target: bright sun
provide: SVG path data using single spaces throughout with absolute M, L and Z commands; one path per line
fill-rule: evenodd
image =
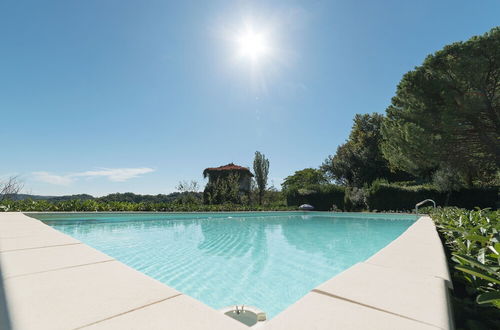
M 252 29 L 247 29 L 242 33 L 238 36 L 237 40 L 239 55 L 243 57 L 247 58 L 255 62 L 268 54 L 270 50 L 268 41 L 265 34 L 257 32 Z

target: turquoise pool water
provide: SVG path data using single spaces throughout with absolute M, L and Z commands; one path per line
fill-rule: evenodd
M 56 214 L 30 214 L 53 227 L 182 292 L 191 296 L 216 309 L 236 304 L 252 305 L 266 312 L 270 319 L 318 285 L 358 262 L 364 261 L 396 238 L 415 221 L 415 216 L 405 215 L 328 213 L 314 212 L 270 212 L 266 213 L 167 214 L 157 213 L 144 213 L 124 214 L 120 213 Z

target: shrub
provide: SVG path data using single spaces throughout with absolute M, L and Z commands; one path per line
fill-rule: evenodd
M 316 210 L 327 211 L 333 209 L 344 209 L 344 199 L 345 189 L 341 186 L 326 184 L 321 185 L 310 185 L 306 188 L 294 188 L 284 191 L 288 206 L 298 206 L 302 204 L 309 204 L 314 206 Z
M 476 207 L 482 208 L 486 208 L 499 209 L 499 187 L 480 187 L 474 188 L 462 189 L 456 192 L 452 192 L 449 203 L 450 206 L 455 206 L 468 209 L 472 209 Z
M 205 204 L 219 204 L 230 203 L 241 204 L 241 197 L 239 179 L 239 175 L 231 173 L 230 175 L 218 177 L 208 183 L 205 188 L 203 197 Z
M 434 220 L 447 249 L 451 274 L 454 285 L 454 298 L 458 328 L 479 329 L 500 329 L 500 240 L 500 211 L 478 210 L 473 211 L 455 208 L 438 208 L 430 214 Z
M 345 191 L 345 195 L 344 199 L 345 209 L 348 211 L 362 211 L 368 209 L 367 198 L 367 193 L 366 189 L 362 188 L 351 187 L 347 187 Z
M 19 212 L 73 212 L 77 211 L 82 212 L 112 212 L 116 211 L 131 212 L 208 212 L 231 211 L 283 211 L 297 209 L 294 207 L 289 207 L 278 203 L 266 206 L 244 205 L 226 203 L 214 205 L 204 205 L 199 203 L 191 204 L 184 204 L 175 202 L 165 203 L 161 203 L 143 202 L 139 203 L 125 202 L 104 202 L 93 200 L 88 200 L 84 201 L 80 200 L 63 201 L 29 200 L 20 200 L 16 201 L 0 201 L 0 212 L 4 211 Z
M 441 192 L 447 192 L 458 191 L 462 188 L 462 184 L 460 178 L 454 170 L 448 167 L 443 167 L 434 172 L 432 179 L 433 179 L 433 183 L 437 190 Z
M 461 207 L 471 209 L 475 207 L 486 208 L 497 208 L 499 188 L 497 187 L 463 188 L 457 191 L 453 191 L 448 197 L 448 192 L 439 191 L 431 185 L 424 185 L 407 187 L 376 181 L 368 190 L 367 199 L 367 203 L 370 210 L 388 211 L 389 210 L 413 210 L 416 203 L 428 198 L 432 199 L 439 205 L 445 205 Z
M 412 210 L 418 202 L 428 198 L 435 200 L 437 204 L 441 205 L 445 202 L 444 195 L 433 188 L 426 186 L 418 186 L 406 187 L 400 186 L 377 182 L 376 182 L 368 189 L 367 198 L 367 203 L 370 210 L 386 211 L 407 210 Z

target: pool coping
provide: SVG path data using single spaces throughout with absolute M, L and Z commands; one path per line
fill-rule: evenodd
M 194 299 L 153 279 L 25 214 L 17 212 L 0 212 L 0 269 L 3 273 L 3 279 L 0 283 L 0 323 L 2 329 L 42 329 L 200 329 L 249 329 L 247 327 Z M 400 236 L 370 258 L 353 266 L 317 287 L 269 321 L 258 325 L 259 329 L 366 329 L 454 329 L 452 313 L 448 296 L 451 282 L 444 250 L 432 220 L 427 216 L 422 216 Z M 9 311 L 11 328 L 7 317 L 1 317 L 5 308 Z

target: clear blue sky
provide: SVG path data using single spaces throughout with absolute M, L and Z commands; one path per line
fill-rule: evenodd
M 171 193 L 180 180 L 198 180 L 203 186 L 202 172 L 205 167 L 219 166 L 230 162 L 251 167 L 255 150 L 263 152 L 270 160 L 270 179 L 278 187 L 283 178 L 300 169 L 317 166 L 347 138 L 355 113 L 384 112 L 402 75 L 421 63 L 426 56 L 447 44 L 481 34 L 500 24 L 500 1 L 367 1 L 224 1 L 80 0 L 42 1 L 5 0 L 0 3 L 0 177 L 16 174 L 21 176 L 28 192 L 49 195 L 88 193 L 97 196 L 113 192 Z M 266 38 L 266 54 L 254 61 L 241 55 L 236 39 L 248 25 Z

